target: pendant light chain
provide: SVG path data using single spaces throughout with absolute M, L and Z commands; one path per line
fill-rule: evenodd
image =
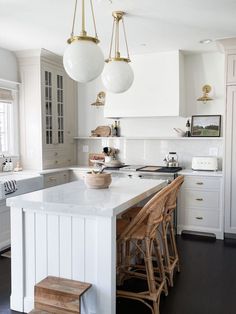
M 98 38 L 97 30 L 96 25 L 95 16 L 94 11 L 93 4 L 92 0 L 90 0 L 90 3 L 92 15 L 94 27 L 95 33 L 95 37 Z
M 122 18 L 123 29 L 125 41 L 127 52 L 127 56 L 130 61 L 130 58 L 128 44 L 127 36 L 125 28 L 124 19 Z
M 71 37 L 75 36 L 74 35 L 75 22 L 77 10 L 77 4 L 78 0 L 75 1 L 75 6 L 73 18 L 72 29 L 71 33 Z

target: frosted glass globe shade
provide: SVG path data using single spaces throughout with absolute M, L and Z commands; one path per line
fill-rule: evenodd
M 91 81 L 95 79 L 102 73 L 104 66 L 104 56 L 99 46 L 95 43 L 91 41 L 85 40 L 77 40 L 69 44 L 64 53 L 63 61 L 64 67 L 68 75 L 74 80 L 79 82 L 84 83 Z
M 112 60 L 106 64 L 104 70 L 102 74 L 102 80 L 104 85 L 107 90 L 113 93 L 122 93 L 128 90 L 131 86 L 133 82 L 134 78 L 134 74 L 132 69 L 128 62 L 122 61 L 118 61 Z

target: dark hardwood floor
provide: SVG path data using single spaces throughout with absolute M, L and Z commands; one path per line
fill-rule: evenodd
M 176 274 L 174 288 L 170 289 L 168 297 L 163 296 L 161 300 L 161 314 L 236 314 L 236 246 L 234 241 L 223 241 L 209 242 L 185 239 L 178 237 L 178 246 L 181 258 L 182 270 L 180 274 Z M 10 260 L 1 257 L 0 262 L 0 314 L 17 313 L 9 310 L 10 282 Z M 139 314 L 150 314 L 149 310 L 139 302 L 121 299 L 117 303 L 117 314 L 128 314 L 132 313 Z

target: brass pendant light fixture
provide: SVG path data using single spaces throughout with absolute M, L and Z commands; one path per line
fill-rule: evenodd
M 130 60 L 128 45 L 127 39 L 124 22 L 124 17 L 125 13 L 121 11 L 116 11 L 112 13 L 113 19 L 113 24 L 111 41 L 109 54 L 102 76 L 103 83 L 107 90 L 113 93 L 122 93 L 129 89 L 133 83 L 134 77 L 133 71 L 129 64 Z M 120 50 L 120 24 L 122 24 L 123 31 L 126 49 L 126 56 L 122 56 Z
M 81 0 L 82 19 L 81 22 L 81 31 L 79 35 L 75 35 L 75 26 L 77 11 L 78 0 L 75 0 L 75 6 L 72 27 L 71 36 L 67 41 L 68 45 L 65 51 L 63 59 L 64 67 L 68 75 L 73 79 L 81 83 L 85 83 L 93 80 L 99 76 L 102 72 L 104 65 L 104 57 L 102 51 L 98 45 L 99 41 L 97 34 L 94 11 L 93 4 L 92 0 L 88 0 L 90 3 L 90 7 L 92 15 L 94 30 L 95 33 L 94 36 L 88 36 L 85 26 L 85 0 Z
M 212 89 L 210 85 L 204 85 L 202 88 L 203 94 L 204 95 L 200 97 L 196 100 L 198 101 L 202 101 L 205 105 L 208 101 L 212 101 L 214 99 L 208 96 L 210 95 L 208 95 L 211 91 Z

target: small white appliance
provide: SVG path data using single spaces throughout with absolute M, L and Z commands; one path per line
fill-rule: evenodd
M 218 169 L 218 161 L 217 157 L 209 156 L 203 156 L 201 157 L 193 157 L 192 160 L 192 168 L 193 170 L 208 171 L 217 171 Z

